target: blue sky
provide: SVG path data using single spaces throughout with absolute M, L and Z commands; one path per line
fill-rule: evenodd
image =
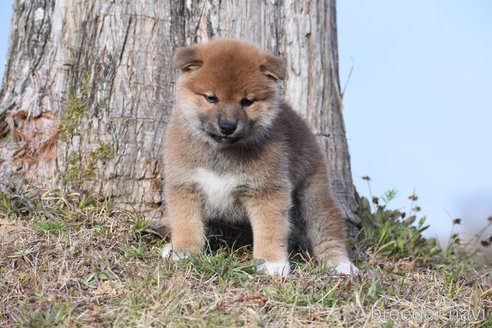
M 10 19 L 12 14 L 12 5 L 13 1 L 8 0 L 0 1 L 0 84 L 3 79 L 4 67 L 8 44 L 8 36 L 10 23 Z
M 466 225 L 474 223 L 476 229 L 485 225 L 487 216 L 492 214 L 492 1 L 422 0 L 405 1 L 373 0 L 338 0 L 338 19 L 341 84 L 346 85 L 351 68 L 353 69 L 344 98 L 344 114 L 352 159 L 353 176 L 358 190 L 367 195 L 369 190 L 360 176 L 371 175 L 373 193 L 379 195 L 392 188 L 398 190 L 399 196 L 392 206 L 408 209 L 410 204 L 407 196 L 415 191 L 420 197 L 419 203 L 432 225 L 431 234 L 439 233 L 445 235 L 449 234 L 451 218 L 462 217 Z
M 408 210 L 411 202 L 406 198 L 415 191 L 420 197 L 418 202 L 431 225 L 428 235 L 448 235 L 452 218 L 461 217 L 466 224 L 475 224 L 476 228 L 484 226 L 487 216 L 492 215 L 492 1 L 484 0 L 411 0 L 401 1 L 379 0 L 338 0 L 338 15 L 341 86 L 347 84 L 344 100 L 344 113 L 351 156 L 354 181 L 361 195 L 369 195 L 368 187 L 361 177 L 368 174 L 372 179 L 371 186 L 373 194 L 378 196 L 390 189 L 397 190 L 398 196 L 391 206 Z M 0 76 L 4 75 L 3 61 L 7 50 L 9 24 L 11 12 L 11 1 L 0 1 Z M 352 68 L 351 79 L 347 81 Z

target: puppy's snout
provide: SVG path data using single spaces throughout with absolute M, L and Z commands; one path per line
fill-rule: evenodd
M 219 120 L 219 126 L 220 132 L 224 134 L 225 135 L 231 135 L 235 132 L 237 128 L 237 124 L 234 122 L 225 120 L 221 120 L 220 122 Z

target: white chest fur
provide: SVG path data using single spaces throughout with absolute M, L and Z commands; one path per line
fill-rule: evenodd
M 214 210 L 225 211 L 232 206 L 234 201 L 233 192 L 237 187 L 246 183 L 246 178 L 242 175 L 226 173 L 220 175 L 213 171 L 203 168 L 199 168 L 194 174 L 192 178 L 194 182 L 198 184 L 201 190 L 204 194 L 206 198 L 207 206 Z

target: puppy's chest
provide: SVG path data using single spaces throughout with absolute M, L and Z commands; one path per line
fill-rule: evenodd
M 238 202 L 238 198 L 251 186 L 251 182 L 248 176 L 244 174 L 220 173 L 204 168 L 199 168 L 192 174 L 191 179 L 197 186 L 204 197 L 206 205 L 211 210 L 223 212 L 234 207 L 234 205 Z

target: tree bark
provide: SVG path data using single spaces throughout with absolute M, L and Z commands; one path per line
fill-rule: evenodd
M 0 173 L 4 186 L 71 189 L 109 196 L 118 204 L 140 210 L 155 218 L 162 215 L 163 196 L 161 175 L 163 138 L 168 118 L 173 109 L 176 72 L 173 66 L 173 54 L 178 47 L 221 37 L 247 38 L 268 51 L 288 59 L 288 77 L 283 86 L 286 100 L 308 121 L 326 152 L 334 190 L 351 224 L 351 232 L 358 225 L 348 150 L 341 109 L 341 95 L 339 83 L 335 0 L 313 1 L 278 0 L 266 1 L 224 1 L 182 0 L 178 1 L 42 0 L 25 1 L 17 0 L 14 6 L 6 71 L 0 93 Z

